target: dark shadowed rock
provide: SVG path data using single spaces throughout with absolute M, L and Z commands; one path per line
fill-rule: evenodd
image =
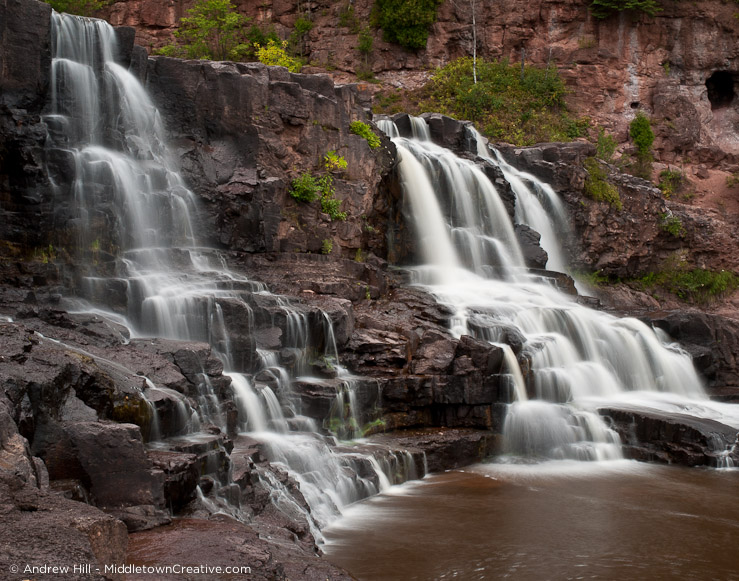
M 737 442 L 739 430 L 710 419 L 703 419 L 681 414 L 642 410 L 628 407 L 608 408 L 599 409 L 600 414 L 611 419 L 614 428 L 621 437 L 626 455 L 637 460 L 680 464 L 690 466 L 723 466 L 727 452 L 734 463 L 739 459 L 732 446 Z

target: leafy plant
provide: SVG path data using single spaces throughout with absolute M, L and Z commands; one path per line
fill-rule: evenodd
M 530 145 L 538 142 L 553 141 L 567 141 L 582 133 L 584 123 L 574 120 L 568 115 L 564 99 L 567 92 L 563 81 L 554 66 L 544 69 L 526 65 L 522 75 L 520 65 L 511 65 L 506 61 L 488 61 L 477 59 L 477 83 L 473 70 L 473 58 L 463 57 L 437 70 L 430 81 L 414 99 L 418 102 L 416 112 L 438 112 L 458 118 L 472 120 L 488 138 L 520 145 Z
M 617 146 L 617 141 L 611 134 L 607 134 L 603 128 L 599 126 L 596 147 L 596 157 L 608 163 L 611 163 Z
M 330 239 L 323 239 L 322 242 L 321 253 L 325 255 L 331 254 L 331 253 L 333 249 L 333 241 Z
M 343 170 L 347 168 L 347 162 L 344 157 L 337 154 L 335 150 L 329 150 L 324 156 L 324 163 L 325 169 L 329 172 L 339 171 Z
M 360 30 L 358 38 L 358 51 L 366 57 L 372 52 L 373 44 L 374 39 L 373 38 L 372 33 L 369 27 L 365 26 Z
M 264 64 L 271 66 L 282 66 L 286 68 L 291 72 L 300 72 L 303 64 L 297 59 L 288 55 L 286 49 L 288 44 L 286 40 L 278 43 L 271 39 L 269 39 L 266 45 L 255 44 L 256 54 L 258 60 Z
M 739 171 L 735 172 L 726 178 L 726 186 L 729 188 L 733 188 L 739 185 Z
M 665 198 L 669 198 L 680 191 L 684 182 L 684 175 L 678 170 L 673 170 L 667 169 L 660 172 L 658 186 Z
M 293 30 L 290 35 L 288 43 L 294 54 L 304 56 L 306 52 L 306 38 L 308 34 L 312 29 L 314 25 L 311 20 L 303 16 L 299 16 L 296 21 Z
M 689 269 L 686 264 L 682 263 L 675 268 L 647 274 L 638 281 L 646 288 L 655 287 L 660 287 L 686 301 L 705 304 L 717 299 L 739 288 L 739 276 L 732 272 L 724 270 L 714 271 L 703 269 Z
M 381 145 L 381 141 L 380 137 L 376 135 L 372 129 L 368 124 L 361 121 L 355 121 L 350 124 L 350 132 L 364 138 L 367 142 L 370 148 L 375 149 Z
M 594 157 L 590 157 L 585 160 L 583 164 L 588 173 L 584 186 L 585 193 L 594 200 L 606 202 L 620 211 L 623 207 L 620 198 L 618 190 L 615 186 L 607 181 L 607 174 L 605 170 Z
M 652 164 L 653 158 L 651 148 L 654 141 L 654 134 L 651 128 L 651 123 L 648 117 L 639 111 L 636 116 L 631 122 L 629 126 L 629 134 L 637 150 L 636 157 L 636 165 L 634 175 L 649 180 L 651 179 Z
M 680 218 L 670 213 L 660 214 L 660 219 L 659 224 L 661 229 L 675 237 L 682 238 L 685 236 L 685 230 Z
M 373 9 L 373 24 L 383 30 L 384 41 L 396 43 L 403 47 L 413 50 L 425 48 L 430 28 L 436 20 L 438 7 L 442 4 L 442 0 L 376 0 Z
M 614 14 L 625 11 L 629 11 L 638 13 L 640 12 L 652 17 L 663 10 L 656 0 L 593 0 L 590 6 L 591 12 L 596 19 L 604 19 Z
M 324 155 L 324 167 L 327 173 L 318 179 L 309 172 L 305 172 L 291 182 L 290 195 L 296 200 L 307 203 L 320 199 L 321 211 L 329 215 L 332 220 L 345 220 L 348 215 L 340 210 L 341 200 L 336 199 L 332 172 L 339 171 L 347 168 L 347 161 L 332 150 Z
M 103 7 L 109 5 L 112 0 L 45 0 L 56 12 L 72 14 L 84 16 L 91 16 Z
M 295 199 L 302 202 L 310 203 L 317 199 L 321 194 L 322 189 L 321 187 L 320 180 L 318 180 L 309 172 L 305 172 L 292 181 L 289 193 Z
M 249 21 L 247 17 L 238 13 L 230 0 L 198 0 L 194 6 L 188 10 L 188 16 L 181 19 L 179 28 L 174 34 L 180 44 L 168 45 L 155 52 L 167 56 L 174 56 L 199 59 L 213 59 L 218 60 L 237 59 L 243 51 L 243 29 Z

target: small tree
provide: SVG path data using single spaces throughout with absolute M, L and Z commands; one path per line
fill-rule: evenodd
M 188 10 L 188 16 L 181 19 L 180 28 L 174 33 L 176 38 L 182 43 L 186 57 L 190 58 L 224 60 L 234 57 L 234 52 L 241 43 L 243 31 L 250 19 L 236 12 L 234 5 L 228 0 L 198 0 L 194 7 Z
M 84 16 L 90 16 L 95 12 L 105 6 L 110 4 L 111 0 L 45 0 L 55 11 Z
M 651 164 L 653 160 L 651 149 L 655 137 L 651 127 L 650 119 L 640 111 L 629 125 L 629 134 L 637 149 L 635 175 L 648 180 L 651 179 L 651 173 L 652 169 Z

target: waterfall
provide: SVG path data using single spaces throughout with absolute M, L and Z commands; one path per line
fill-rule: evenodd
M 688 355 L 679 346 L 662 341 L 649 326 L 633 318 L 619 318 L 584 307 L 546 282 L 526 274 L 513 232 L 513 225 L 492 184 L 474 164 L 424 139 L 400 137 L 398 129 L 391 120 L 380 120 L 379 126 L 391 136 L 400 153 L 399 177 L 412 213 L 423 264 L 413 269 L 415 280 L 455 312 L 450 330 L 454 336 L 473 335 L 495 344 L 504 330 L 514 326 L 526 339 L 518 361 L 509 349 L 503 352 L 516 397 L 509 407 L 504 428 L 508 451 L 513 455 L 558 458 L 601 460 L 621 458 L 619 437 L 595 411 L 606 402 L 690 413 L 702 417 L 721 417 L 727 423 L 739 427 L 738 413 L 708 399 Z M 499 155 L 487 156 L 487 147 L 475 131 L 479 155 L 484 162 L 499 166 L 516 195 L 516 218 L 546 233 L 542 240 L 556 269 L 566 271 L 563 255 L 556 242 L 568 232 L 562 207 L 550 187 L 504 163 Z M 519 361 L 527 360 L 530 368 L 525 384 Z
M 47 170 L 56 192 L 59 220 L 67 229 L 78 263 L 86 267 L 67 302 L 76 310 L 100 313 L 128 327 L 132 338 L 156 337 L 209 343 L 224 365 L 224 376 L 230 377 L 230 397 L 238 411 L 238 429 L 260 440 L 269 461 L 283 468 L 297 481 L 310 509 L 304 509 L 290 494 L 282 480 L 266 469 L 260 477 L 275 505 L 290 514 L 301 513 L 319 541 L 321 527 L 340 514 L 343 507 L 378 491 L 379 482 L 391 477 L 367 468 L 368 458 L 347 448 L 335 451 L 332 437 L 317 434 L 314 420 L 300 416 L 300 399 L 291 390 L 292 380 L 309 372 L 311 358 L 339 364 L 331 320 L 325 312 L 309 316 L 309 310 L 268 292 L 264 285 L 227 269 L 225 258 L 217 251 L 203 246 L 198 235 L 196 197 L 186 186 L 167 147 L 160 115 L 138 80 L 113 60 L 117 52 L 113 28 L 103 21 L 52 12 L 53 48 L 51 104 L 45 119 L 49 128 Z M 147 381 L 147 394 L 173 400 L 177 433 L 164 434 L 155 410 L 149 432 L 159 448 L 167 446 L 167 438 L 191 439 L 192 447 L 228 430 L 224 396 L 203 371 L 191 407 L 182 395 Z M 222 497 L 202 498 L 204 506 L 240 517 L 238 500 L 233 504 L 234 486 L 219 473 L 212 478 L 214 491 L 222 490 Z M 256 309 L 281 332 L 280 348 L 270 351 L 254 344 Z

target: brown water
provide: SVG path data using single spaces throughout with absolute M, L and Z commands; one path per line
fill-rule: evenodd
M 483 464 L 464 471 L 446 472 L 400 488 L 351 508 L 344 518 L 325 531 L 327 558 L 363 581 L 375 580 L 590 579 L 658 580 L 662 579 L 739 580 L 739 471 L 720 471 L 649 465 L 626 461 L 606 463 L 552 462 L 540 465 Z

